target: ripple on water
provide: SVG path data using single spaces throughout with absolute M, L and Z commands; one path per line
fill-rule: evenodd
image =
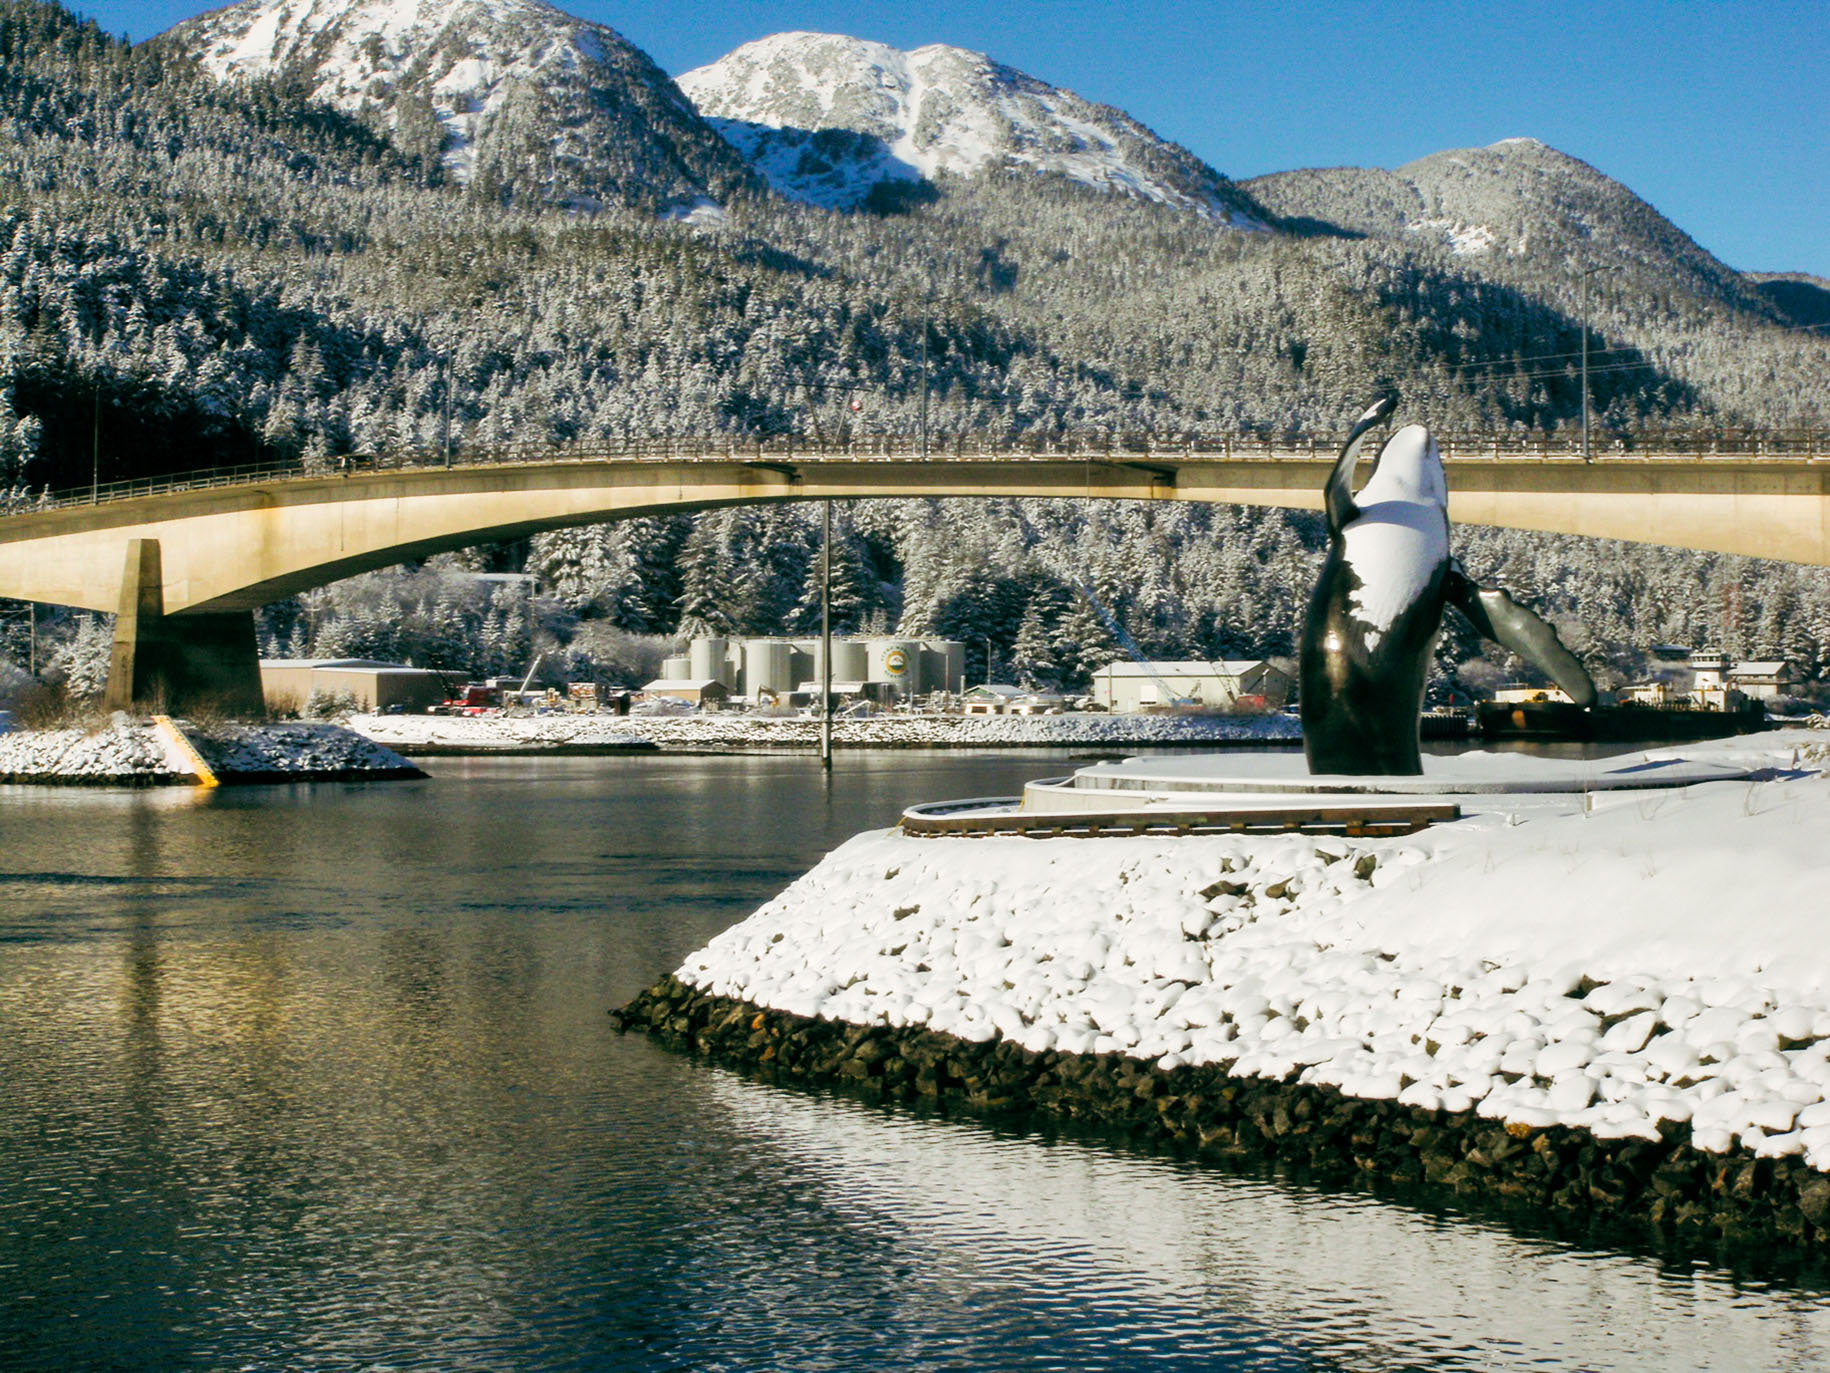
M 1072 1141 L 1048 1141 L 763 1087 L 612 1034 L 605 1014 L 860 825 L 886 823 L 910 798 L 1010 793 L 1058 761 L 896 757 L 887 773 L 854 758 L 828 784 L 805 760 L 578 760 L 534 786 L 510 760 L 468 767 L 421 791 L 297 789 L 234 805 L 142 808 L 128 799 L 0 805 L 10 875 L 0 881 L 0 1172 L 0 1368 L 905 1370 L 1806 1368 L 1830 1363 L 1830 1308 L 1819 1293 L 1533 1239 L 1360 1196 L 1277 1185 Z

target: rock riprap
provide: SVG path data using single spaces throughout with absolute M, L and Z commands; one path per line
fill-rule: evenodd
M 1321 836 L 1068 839 L 917 839 L 886 831 L 856 837 L 749 919 L 721 934 L 625 1013 L 625 1022 L 740 1066 L 976 1109 L 1037 1108 L 1144 1127 L 1198 1148 L 1253 1150 L 1562 1205 L 1634 1209 L 1661 1223 L 1819 1239 L 1830 1214 L 1830 981 L 1812 929 L 1810 836 L 1830 820 L 1830 785 L 1805 770 L 1601 801 L 1576 795 L 1537 806 L 1500 796 L 1462 821 L 1395 841 Z
M 190 745 L 223 782 L 255 782 L 309 780 L 383 780 L 424 776 L 408 759 L 356 733 L 333 725 L 310 723 L 217 724 L 206 727 L 179 722 Z M 51 785 L 189 785 L 196 780 L 194 765 L 177 751 L 152 723 L 123 716 L 93 727 L 14 731 L 0 736 L 0 782 Z
M 733 712 L 678 715 L 411 716 L 357 715 L 349 726 L 382 743 L 409 752 L 587 751 L 652 746 L 678 750 L 811 749 L 818 746 L 822 722 L 810 717 L 754 715 Z M 1092 713 L 1040 716 L 885 715 L 835 720 L 834 742 L 840 748 L 979 748 L 1021 746 L 1118 746 L 1211 744 L 1224 742 L 1293 743 L 1300 737 L 1296 720 L 1281 716 L 1129 716 Z

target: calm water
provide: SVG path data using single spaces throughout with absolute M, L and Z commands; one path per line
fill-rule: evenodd
M 604 1015 L 856 831 L 887 822 L 909 800 L 1008 793 L 1062 760 L 891 754 L 841 757 L 830 791 L 804 758 L 440 760 L 429 783 L 151 794 L 0 790 L 0 1369 L 973 1369 L 1810 1368 L 1830 1361 L 1830 1298 L 1687 1267 L 1588 1251 L 1367 1198 L 1225 1176 L 1105 1147 L 928 1120 L 756 1085 L 609 1032 Z

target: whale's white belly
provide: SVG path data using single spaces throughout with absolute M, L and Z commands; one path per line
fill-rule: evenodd
M 1355 576 L 1348 604 L 1354 619 L 1364 628 L 1367 651 L 1372 652 L 1406 610 L 1418 602 L 1449 556 L 1447 513 L 1439 505 L 1390 500 L 1361 508 L 1360 515 L 1343 528 L 1343 561 Z

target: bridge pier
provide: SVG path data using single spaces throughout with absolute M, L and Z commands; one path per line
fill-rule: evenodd
M 130 711 L 154 709 L 181 714 L 207 709 L 241 718 L 265 713 L 252 611 L 211 612 L 166 616 L 163 611 L 163 577 L 160 544 L 155 538 L 128 541 L 104 703 L 106 708 Z

